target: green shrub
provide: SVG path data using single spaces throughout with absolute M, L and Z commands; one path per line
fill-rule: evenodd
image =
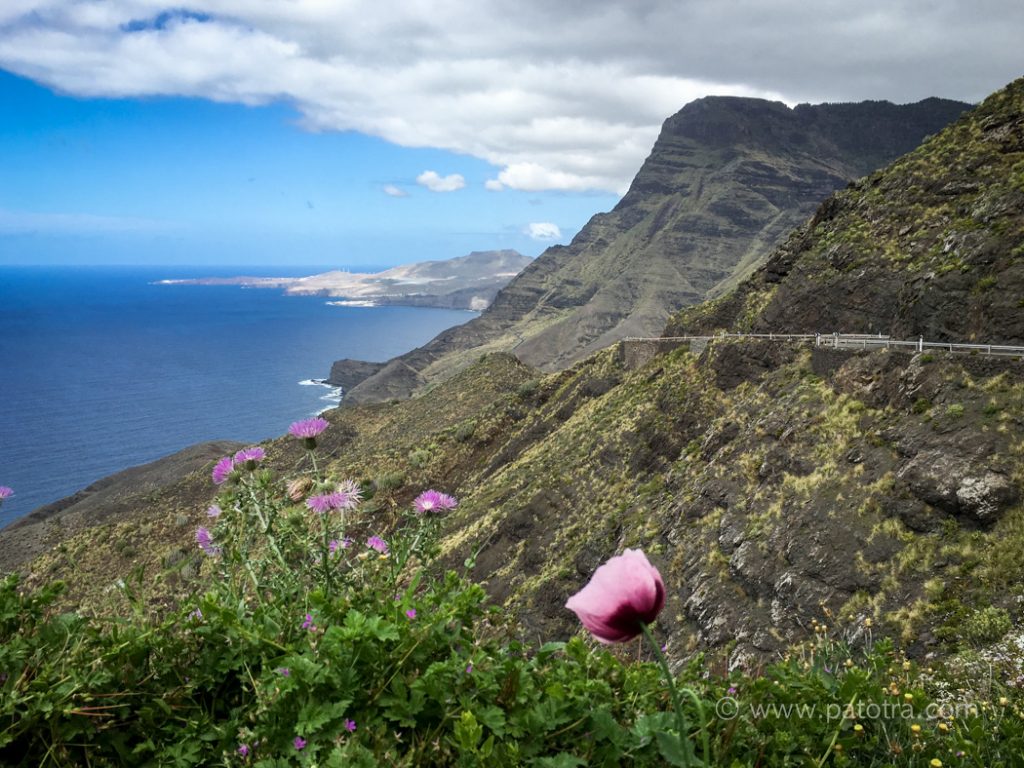
M 931 402 L 926 398 L 919 398 L 913 403 L 912 410 L 914 414 L 923 414 L 930 410 L 932 406 Z
M 431 456 L 430 450 L 422 449 L 415 449 L 408 454 L 409 463 L 415 468 L 423 468 L 429 463 Z
M 385 493 L 399 489 L 404 486 L 406 479 L 405 474 L 399 470 L 395 470 L 382 473 L 372 482 L 377 492 L 381 493 Z
M 946 415 L 952 418 L 961 418 L 964 414 L 964 405 L 957 403 L 947 405 L 946 411 Z
M 974 611 L 962 622 L 960 629 L 962 638 L 969 643 L 981 645 L 993 642 L 1000 639 L 1008 633 L 1012 627 L 1012 620 L 1006 610 L 993 606 L 988 606 Z
M 476 430 L 477 426 L 476 420 L 472 419 L 470 420 L 464 421 L 457 426 L 454 433 L 454 439 L 458 442 L 466 442 L 472 438 Z

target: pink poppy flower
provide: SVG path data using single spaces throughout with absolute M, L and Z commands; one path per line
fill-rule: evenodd
M 626 549 L 623 554 L 612 558 L 597 569 L 588 584 L 567 601 L 566 608 L 575 612 L 583 625 L 600 641 L 606 643 L 624 642 L 637 636 L 643 631 L 642 624 L 651 624 L 665 604 L 665 587 L 659 572 L 640 550 Z

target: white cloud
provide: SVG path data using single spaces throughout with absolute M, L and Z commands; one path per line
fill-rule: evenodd
M 387 184 L 381 190 L 388 196 L 400 198 L 408 196 L 408 192 L 392 184 Z
M 168 95 L 259 105 L 280 99 L 294 104 L 311 130 L 354 130 L 405 146 L 439 148 L 483 158 L 501 169 L 495 181 L 514 189 L 624 190 L 646 156 L 663 120 L 693 99 L 710 93 L 757 96 L 794 101 L 881 99 L 908 101 L 935 95 L 976 100 L 1020 75 L 1019 30 L 1024 27 L 1024 5 L 1017 0 L 986 0 L 982 14 L 970 3 L 881 0 L 804 2 L 800 0 L 714 2 L 710 0 L 595 0 L 586 4 L 540 0 L 444 0 L 400 5 L 360 0 L 333 3 L 322 0 L 192 0 L 187 13 L 165 0 L 5 0 L 0 3 L 0 67 L 76 95 L 110 97 Z
M 484 187 L 489 191 L 499 192 L 504 190 L 505 186 L 500 180 L 496 179 L 489 179 L 485 181 Z
M 561 229 L 555 224 L 550 222 L 535 222 L 529 224 L 525 233 L 535 240 L 556 240 L 562 237 Z
M 420 174 L 416 179 L 417 183 L 434 192 L 449 192 L 456 191 L 465 187 L 465 178 L 460 174 L 453 174 L 441 177 L 436 171 L 428 170 Z

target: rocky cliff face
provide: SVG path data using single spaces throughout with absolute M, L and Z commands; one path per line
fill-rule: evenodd
M 803 332 L 880 332 L 903 338 L 1024 344 L 1024 313 L 1021 309 L 1024 292 L 1024 78 L 997 93 L 947 129 L 889 167 L 862 179 L 828 200 L 809 223 L 794 234 L 747 283 L 723 300 L 682 312 L 667 328 L 669 335 L 723 328 Z
M 405 395 L 468 364 L 483 352 L 508 349 L 527 364 L 556 371 L 628 335 L 658 335 L 672 311 L 722 292 L 756 267 L 787 232 L 805 221 L 828 194 L 915 147 L 927 135 L 944 127 L 968 106 L 935 98 L 902 107 L 885 102 L 787 107 L 780 103 L 733 97 L 708 97 L 691 103 L 665 122 L 660 137 L 624 198 L 611 212 L 596 215 L 567 246 L 551 247 L 502 290 L 481 317 L 443 333 L 426 346 L 400 357 L 348 393 L 348 402 L 374 401 Z

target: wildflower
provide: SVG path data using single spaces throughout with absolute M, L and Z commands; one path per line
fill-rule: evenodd
M 216 464 L 212 472 L 212 479 L 215 484 L 220 485 L 224 483 L 230 476 L 234 468 L 234 463 L 231 457 L 223 457 Z
M 236 452 L 234 459 L 236 465 L 244 463 L 246 469 L 251 471 L 256 468 L 257 463 L 265 459 L 266 455 L 264 450 L 259 447 L 249 447 Z
M 275 670 L 279 674 L 283 677 L 290 677 L 290 669 L 286 667 L 280 667 Z
M 473 664 L 469 663 L 466 668 L 465 673 L 468 674 L 472 674 L 473 670 Z
M 432 489 L 422 493 L 414 500 L 413 505 L 416 513 L 420 515 L 435 514 L 439 514 L 443 512 L 449 511 L 457 506 L 457 500 L 451 496 Z
M 248 745 L 242 742 L 237 749 L 237 752 L 240 756 L 245 757 L 249 755 L 250 749 Z
M 337 539 L 329 540 L 328 548 L 331 555 L 335 554 L 341 545 Z
M 296 736 L 293 741 L 294 748 L 299 751 L 303 750 L 308 742 L 299 736 Z
M 904 694 L 904 700 L 909 703 L 913 701 L 914 697 L 912 693 L 908 692 Z
M 947 733 L 949 730 L 949 726 L 945 723 L 940 722 L 937 727 L 939 731 L 943 733 Z
M 302 624 L 302 629 L 312 631 L 316 631 L 316 627 L 314 623 L 314 619 L 310 613 L 305 614 L 305 619 Z
M 305 504 L 309 509 L 320 514 L 324 514 L 335 509 L 341 509 L 345 499 L 343 495 L 335 492 L 310 497 Z
M 919 724 L 915 723 L 910 726 L 910 730 L 911 730 L 913 734 L 917 735 L 920 734 L 921 730 L 921 726 Z
M 999 705 L 1006 707 L 1009 703 L 1009 702 L 1008 698 L 1004 697 L 1000 697 L 998 701 Z
M 206 511 L 207 516 L 212 519 L 216 519 L 222 514 L 222 510 L 218 505 L 214 504 L 209 507 Z
M 355 732 L 357 728 L 356 722 L 350 719 L 346 719 L 343 724 L 345 729 L 350 733 Z
M 386 542 L 378 536 L 374 535 L 369 537 L 366 542 L 366 546 L 382 554 L 386 554 L 389 552 L 389 548 Z
M 405 612 L 405 614 L 410 620 L 414 620 L 416 617 L 417 613 L 415 609 L 410 609 Z
M 864 729 L 862 724 L 858 723 L 853 726 L 853 730 L 857 733 L 862 733 Z
M 7 486 L 0 486 L 0 501 L 8 498 L 14 495 L 13 489 Z
M 195 539 L 200 549 L 206 554 L 210 556 L 214 556 L 220 554 L 220 548 L 214 545 L 210 531 L 204 527 L 201 526 L 196 529 Z
M 350 479 L 347 479 L 340 482 L 337 487 L 338 491 L 346 494 L 351 505 L 349 508 L 354 508 L 362 499 L 362 489 L 358 483 Z
M 203 619 L 203 615 L 200 609 L 196 607 L 196 609 L 189 613 L 188 616 L 189 618 L 197 621 L 201 621 Z
M 869 628 L 873 627 L 873 622 L 871 618 L 865 618 L 863 622 L 864 627 Z
M 665 597 L 664 583 L 658 571 L 640 550 L 626 549 L 623 554 L 612 558 L 597 569 L 588 584 L 567 601 L 566 607 L 576 613 L 583 625 L 602 643 L 626 642 L 641 633 L 644 625 L 653 622 L 664 605 Z
M 737 689 L 735 686 L 731 686 L 727 689 L 727 693 L 730 697 L 731 696 L 735 695 L 737 693 Z
M 933 758 L 929 764 L 932 768 L 942 768 L 942 761 L 937 758 Z
M 295 422 L 291 424 L 288 431 L 290 435 L 303 440 L 304 447 L 311 451 L 316 448 L 316 437 L 320 435 L 329 425 L 328 421 L 321 417 L 316 417 Z

